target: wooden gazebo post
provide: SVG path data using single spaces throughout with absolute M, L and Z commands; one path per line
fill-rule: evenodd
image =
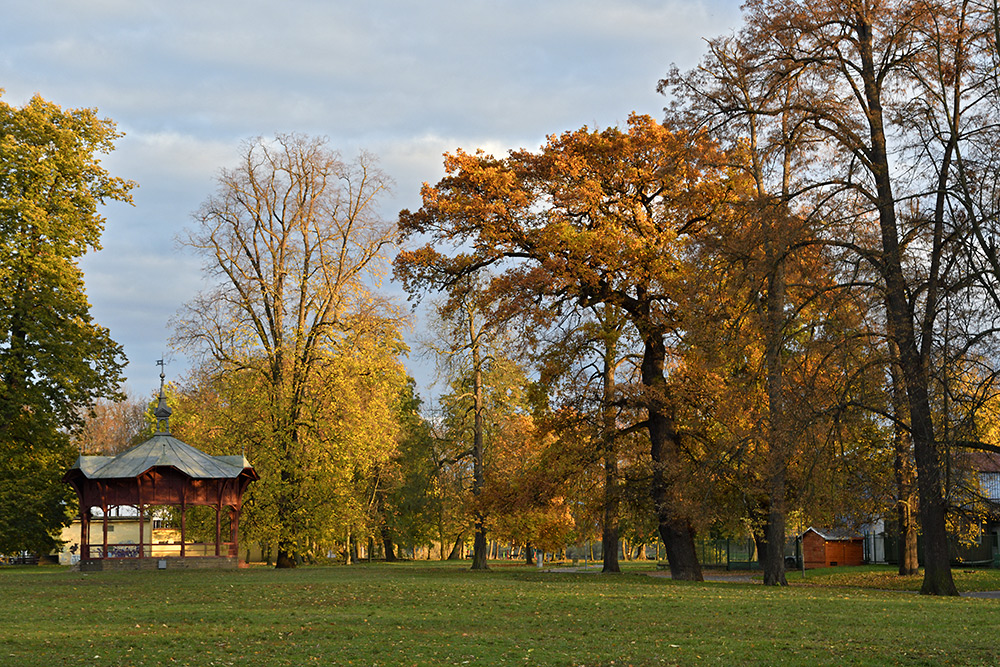
M 239 509 L 235 506 L 230 508 L 230 541 L 231 545 L 230 550 L 230 555 L 238 558 L 238 537 L 239 515 Z
M 215 556 L 218 557 L 221 555 L 220 547 L 221 535 L 221 501 L 215 505 L 215 519 L 216 517 L 215 525 Z
M 138 507 L 137 505 L 139 524 L 139 558 L 144 558 L 144 521 L 142 495 L 142 478 L 137 476 L 138 494 Z
M 103 518 L 103 546 L 102 557 L 107 558 L 108 556 L 108 514 L 107 495 L 104 491 L 103 484 L 101 497 Z
M 186 490 L 182 490 L 181 503 L 181 536 L 180 555 L 182 558 L 185 556 L 186 534 Z
M 83 503 L 81 503 L 80 511 L 81 521 L 81 560 L 89 560 L 90 556 L 89 534 L 90 530 L 89 515 L 90 514 L 89 507 L 84 507 Z

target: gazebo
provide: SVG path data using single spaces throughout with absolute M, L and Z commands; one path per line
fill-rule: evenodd
M 162 371 L 158 406 L 154 412 L 157 420 L 157 431 L 152 438 L 115 456 L 79 456 L 75 465 L 63 476 L 63 481 L 72 485 L 79 498 L 81 527 L 80 569 L 86 571 L 109 569 L 164 569 L 168 567 L 236 567 L 238 560 L 238 527 L 243 491 L 259 477 L 245 456 L 210 456 L 170 435 L 169 424 L 170 408 L 166 405 Z M 180 508 L 180 544 L 154 544 L 152 530 L 145 531 L 145 509 L 149 506 L 172 506 Z M 209 506 L 215 508 L 215 532 L 214 555 L 209 544 L 195 544 L 187 540 L 187 508 L 193 505 Z M 123 506 L 135 507 L 138 513 L 139 533 L 138 544 L 109 544 L 109 511 Z M 103 537 L 101 544 L 90 544 L 93 507 L 102 509 Z M 222 540 L 222 513 L 228 510 L 229 538 Z

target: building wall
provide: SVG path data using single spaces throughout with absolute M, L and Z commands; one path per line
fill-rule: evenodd
M 826 558 L 829 566 L 844 565 L 862 565 L 864 560 L 863 555 L 863 544 L 861 539 L 853 539 L 849 540 L 844 540 L 828 541 L 826 544 Z
M 108 539 L 109 551 L 116 547 L 124 552 L 128 550 L 128 545 L 139 545 L 139 521 L 137 517 L 110 517 L 108 523 Z M 60 538 L 64 544 L 58 555 L 60 564 L 69 565 L 75 564 L 79 561 L 81 544 L 81 524 L 79 519 L 75 519 L 69 526 L 63 528 Z M 91 547 L 91 555 L 97 555 L 98 549 L 103 547 L 103 520 L 95 517 L 90 524 L 89 539 Z M 148 543 L 152 534 L 152 518 L 144 518 L 143 527 L 145 541 Z
M 857 538 L 838 540 L 827 540 L 821 535 L 810 529 L 803 537 L 803 550 L 806 569 L 844 565 L 862 565 L 864 561 L 863 538 Z
M 826 567 L 826 542 L 824 538 L 813 531 L 809 531 L 805 533 L 802 540 L 804 564 L 806 569 L 821 567 Z

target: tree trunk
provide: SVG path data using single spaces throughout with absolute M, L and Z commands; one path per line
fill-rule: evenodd
M 602 530 L 602 543 L 604 547 L 602 555 L 602 573 L 621 573 L 618 558 L 620 499 L 618 476 L 618 465 L 616 415 L 614 404 L 616 388 L 616 365 L 618 328 L 609 321 L 613 306 L 605 305 L 602 313 L 605 342 L 604 349 L 602 411 L 602 438 L 605 479 Z
M 662 336 L 653 334 L 645 336 L 642 366 L 642 381 L 648 392 L 647 400 L 648 410 L 647 428 L 649 433 L 653 471 L 651 490 L 659 524 L 658 531 L 664 543 L 672 579 L 702 581 L 703 577 L 694 543 L 695 530 L 689 518 L 677 509 L 679 502 L 677 471 L 679 460 L 679 435 L 676 431 L 671 410 L 667 403 L 668 398 L 664 368 L 666 350 Z
M 916 341 L 914 312 L 911 308 L 904 275 L 881 100 L 882 82 L 876 73 L 872 36 L 876 30 L 872 16 L 858 16 L 857 35 L 869 127 L 871 171 L 876 187 L 882 250 L 880 259 L 885 286 L 888 332 L 898 352 L 898 362 L 907 393 L 912 438 L 917 471 L 921 521 L 924 538 L 924 557 L 925 573 L 921 594 L 958 595 L 950 570 L 945 517 L 945 505 L 940 480 L 940 458 L 934 432 L 929 396 L 927 370 Z M 922 334 L 927 341 L 934 332 L 925 328 Z M 938 306 L 935 302 L 925 305 L 931 310 Z
M 488 570 L 487 553 L 487 541 L 485 519 L 478 501 L 485 483 L 484 450 L 484 403 L 482 369 L 483 361 L 479 344 L 479 339 L 474 330 L 473 319 L 470 314 L 470 333 L 472 340 L 474 395 L 473 491 L 476 501 L 474 546 L 472 570 Z
M 763 531 L 755 530 L 750 534 L 753 541 L 758 564 L 762 566 L 766 557 L 765 554 L 767 550 L 765 534 Z M 748 562 L 753 563 L 753 554 L 748 554 Z
M 787 585 L 784 566 L 786 474 L 790 449 L 787 440 L 790 436 L 785 417 L 782 355 L 784 348 L 786 285 L 784 258 L 785 244 L 777 237 L 782 229 L 775 230 L 773 223 L 784 216 L 784 211 L 765 210 L 762 215 L 772 222 L 771 232 L 766 240 L 766 250 L 768 265 L 766 308 L 766 379 L 768 402 L 768 480 L 768 513 L 763 535 L 764 550 L 760 563 L 763 570 L 764 585 L 777 586 Z
M 772 509 L 769 513 L 763 536 L 763 559 L 761 563 L 763 571 L 765 585 L 784 586 L 788 585 L 785 572 L 784 555 L 784 543 L 786 538 L 785 527 L 785 517 L 783 512 Z
M 534 549 L 529 541 L 525 547 L 525 564 L 529 566 L 535 565 Z
M 913 468 L 911 441 L 904 425 L 908 421 L 905 392 L 900 377 L 900 372 L 897 365 L 893 362 L 891 378 L 891 403 L 895 420 L 893 441 L 894 453 L 894 474 L 897 494 L 896 503 L 898 534 L 897 550 L 898 570 L 899 575 L 906 576 L 918 574 L 919 570 L 917 544 L 916 501 L 914 484 L 915 472 Z M 892 358 L 898 358 L 898 354 L 892 354 Z
M 664 543 L 667 559 L 671 572 L 671 578 L 677 580 L 704 581 L 694 544 L 695 531 L 687 520 L 671 516 L 665 517 L 660 513 L 659 534 Z
M 602 573 L 621 573 L 618 557 L 619 544 L 620 544 L 617 525 L 606 525 L 602 528 L 602 543 L 603 547 L 602 558 Z
M 457 560 L 461 560 L 461 552 L 464 541 L 464 532 L 457 537 L 453 546 L 446 560 L 452 561 Z
M 477 516 L 476 521 L 476 529 L 474 539 L 473 561 L 471 570 L 484 570 L 488 569 L 488 547 L 485 528 L 482 516 Z
M 275 566 L 277 568 L 294 568 L 297 566 L 297 562 L 292 551 L 286 547 L 279 546 L 276 559 Z
M 383 530 L 382 539 L 385 555 L 385 562 L 396 562 L 397 558 L 395 553 L 394 544 L 392 540 L 391 534 L 389 534 L 387 530 Z

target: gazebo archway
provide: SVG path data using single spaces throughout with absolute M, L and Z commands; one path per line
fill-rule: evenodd
M 62 479 L 73 487 L 79 499 L 81 525 L 80 570 L 165 568 L 172 564 L 176 567 L 236 567 L 238 560 L 238 528 L 243 491 L 259 476 L 244 456 L 211 456 L 171 436 L 169 430 L 170 410 L 166 403 L 162 385 L 156 411 L 157 432 L 152 438 L 116 456 L 81 456 Z M 186 517 L 188 506 L 214 507 L 216 523 L 214 553 L 205 553 L 202 547 L 192 554 L 187 537 Z M 180 509 L 180 545 L 153 544 L 152 524 L 147 532 L 145 509 L 154 506 L 174 506 Z M 131 506 L 138 510 L 139 543 L 125 544 L 110 543 L 108 537 L 109 511 L 124 506 Z M 95 507 L 101 509 L 103 527 L 101 545 L 91 544 L 92 512 Z M 223 512 L 228 513 L 228 539 L 223 540 L 222 529 Z

